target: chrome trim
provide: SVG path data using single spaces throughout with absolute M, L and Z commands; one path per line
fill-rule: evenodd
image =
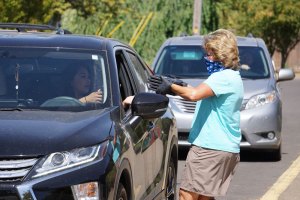
M 191 143 L 187 142 L 189 141 L 179 140 L 178 143 L 179 146 L 191 146 Z
M 251 145 L 249 142 L 245 141 L 240 143 L 240 147 L 250 147 Z
M 29 169 L 22 169 L 18 170 L 15 170 L 11 171 L 5 170 L 7 171 L 0 171 L 0 178 L 11 178 L 22 177 L 26 175 L 28 173 Z
M 38 159 L 37 158 L 23 159 L 3 159 L 3 157 L 1 161 L 0 159 L 0 182 L 5 182 L 21 180 L 23 177 L 27 175 L 27 174 L 35 163 L 36 163 Z
M 13 169 L 22 168 L 26 167 L 30 167 L 34 165 L 37 160 L 37 159 L 33 158 L 35 159 L 28 159 L 24 160 L 26 159 L 20 160 L 1 160 L 0 163 L 0 170 L 3 169 L 8 169 L 6 168 Z

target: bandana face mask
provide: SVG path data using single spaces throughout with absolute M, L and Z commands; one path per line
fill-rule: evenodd
M 206 66 L 208 71 L 209 75 L 213 73 L 221 71 L 225 69 L 225 68 L 222 64 L 221 62 L 213 61 L 211 60 L 206 57 L 204 57 Z

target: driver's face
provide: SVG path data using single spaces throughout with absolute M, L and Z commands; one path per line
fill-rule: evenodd
M 88 93 L 90 88 L 91 82 L 89 75 L 89 73 L 87 69 L 83 67 L 81 67 L 75 75 L 71 84 L 73 87 L 75 94 L 79 95 L 80 96 L 84 95 Z

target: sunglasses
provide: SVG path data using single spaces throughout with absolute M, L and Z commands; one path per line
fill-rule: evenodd
M 215 55 L 212 53 L 206 53 L 206 57 L 210 57 Z

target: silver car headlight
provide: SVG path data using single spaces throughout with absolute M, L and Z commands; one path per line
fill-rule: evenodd
M 60 171 L 80 165 L 91 162 L 97 159 L 98 160 L 102 160 L 106 154 L 107 148 L 109 142 L 108 140 L 98 145 L 70 150 L 71 151 L 56 152 L 51 154 L 47 156 L 39 162 L 35 168 L 35 173 L 34 178 L 46 175 L 52 173 Z
M 259 107 L 264 105 L 267 104 L 274 102 L 276 99 L 277 98 L 276 95 L 275 91 L 274 91 L 266 93 L 262 94 L 261 94 L 254 96 L 246 103 L 245 110 Z

